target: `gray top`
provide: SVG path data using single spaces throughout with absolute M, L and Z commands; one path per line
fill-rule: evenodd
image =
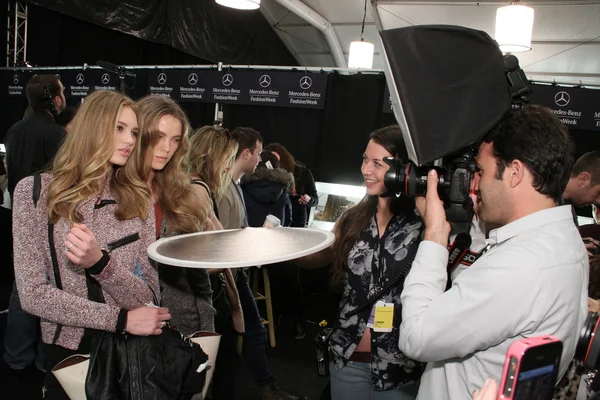
M 536 212 L 490 232 L 490 250 L 454 279 L 451 290 L 444 292 L 447 278 L 446 265 L 449 251 L 444 247 L 431 241 L 423 241 L 420 245 L 413 267 L 406 280 L 401 298 L 403 321 L 400 328 L 399 348 L 410 358 L 429 362 L 420 384 L 418 399 L 429 400 L 466 399 L 491 376 L 500 382 L 506 353 L 511 343 L 522 338 L 549 334 L 564 341 L 559 376 L 563 375 L 573 357 L 580 330 L 587 316 L 587 295 L 589 264 L 587 253 L 573 220 L 570 207 L 562 206 Z
M 191 268 L 227 268 L 246 267 L 269 264 L 293 259 L 317 252 L 331 245 L 334 239 L 334 234 L 328 231 L 316 229 L 278 227 L 280 228 L 248 228 L 231 230 L 202 232 L 161 239 L 151 245 L 148 249 L 148 254 L 152 259 L 165 264 Z

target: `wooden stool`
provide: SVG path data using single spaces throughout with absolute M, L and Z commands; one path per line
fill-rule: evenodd
M 276 347 L 275 330 L 275 323 L 273 315 L 270 282 L 268 271 L 268 269 L 259 267 L 252 267 L 249 271 L 251 276 L 250 280 L 251 286 L 255 301 L 265 301 L 266 307 L 267 318 L 265 319 L 261 317 L 262 323 L 267 326 L 269 335 L 270 346 L 273 348 Z M 259 293 L 259 283 L 261 274 L 262 275 L 264 288 L 264 294 Z

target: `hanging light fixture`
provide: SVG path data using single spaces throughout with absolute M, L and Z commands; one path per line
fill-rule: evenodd
M 511 53 L 531 50 L 531 44 L 534 16 L 534 9 L 524 5 L 520 1 L 516 1 L 508 5 L 497 9 L 495 32 L 495 38 L 501 50 L 505 53 Z
M 258 9 L 260 6 L 260 0 L 216 0 L 216 3 L 227 7 L 244 10 L 249 10 Z
M 374 45 L 372 43 L 365 41 L 363 37 L 367 10 L 367 0 L 365 0 L 364 13 L 361 30 L 361 37 L 360 41 L 355 41 L 351 42 L 349 51 L 348 68 L 362 68 L 369 69 L 373 67 Z

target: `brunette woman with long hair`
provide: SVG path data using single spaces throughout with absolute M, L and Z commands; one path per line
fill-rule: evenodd
M 363 155 L 361 170 L 365 183 L 367 193 L 361 202 L 344 213 L 334 226 L 335 241 L 329 249 L 305 258 L 302 262 L 307 268 L 332 262 L 332 284 L 343 292 L 330 343 L 331 363 L 331 391 L 333 400 L 350 399 L 415 399 L 418 389 L 418 382 L 422 373 L 422 365 L 407 358 L 398 348 L 401 308 L 400 297 L 405 277 L 414 259 L 424 226 L 416 214 L 413 200 L 404 195 L 397 196 L 389 192 L 384 183 L 384 176 L 389 166 L 383 161 L 383 157 L 398 157 L 406 161 L 407 155 L 400 129 L 396 126 L 389 126 L 373 132 Z M 370 317 L 375 310 L 375 304 L 367 300 L 376 291 L 382 291 L 376 300 L 380 300 L 393 309 L 392 326 L 375 328 L 368 325 Z
M 69 399 L 51 373 L 52 368 L 63 359 L 75 353 L 90 353 L 89 333 L 93 330 L 129 333 L 137 335 L 158 335 L 170 315 L 166 308 L 146 307 L 159 295 L 158 274 L 148 261 L 147 248 L 155 239 L 154 211 L 150 205 L 148 186 L 138 177 L 137 166 L 141 158 L 135 103 L 118 92 L 96 91 L 86 98 L 72 123 L 72 130 L 57 153 L 51 172 L 42 174 L 38 201 L 33 177 L 25 178 L 16 187 L 13 207 L 14 257 L 16 281 L 23 310 L 41 317 L 42 334 L 46 347 L 46 399 Z M 100 284 L 105 304 L 88 300 L 87 281 L 91 277 Z M 55 267 L 61 276 L 54 276 Z
M 139 168 L 139 174 L 148 184 L 156 216 L 157 238 L 201 231 L 205 228 L 210 210 L 201 202 L 190 181 L 188 171 L 187 154 L 189 150 L 189 137 L 190 126 L 187 116 L 177 103 L 169 98 L 161 96 L 147 96 L 138 101 L 138 116 L 141 132 L 142 161 Z M 215 311 L 212 305 L 212 291 L 207 269 L 191 269 L 159 264 L 158 268 L 162 294 L 162 304 L 169 309 L 172 316 L 171 323 L 185 335 L 189 335 L 197 331 L 214 331 L 214 317 Z

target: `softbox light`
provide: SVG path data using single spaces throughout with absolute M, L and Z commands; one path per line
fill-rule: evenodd
M 391 97 L 394 114 L 403 133 L 410 159 L 418 165 L 426 164 L 444 156 L 455 152 L 482 138 L 501 118 L 510 109 L 511 95 L 502 54 L 494 40 L 486 32 L 455 26 L 433 25 L 423 25 L 380 31 L 385 57 L 385 74 Z

